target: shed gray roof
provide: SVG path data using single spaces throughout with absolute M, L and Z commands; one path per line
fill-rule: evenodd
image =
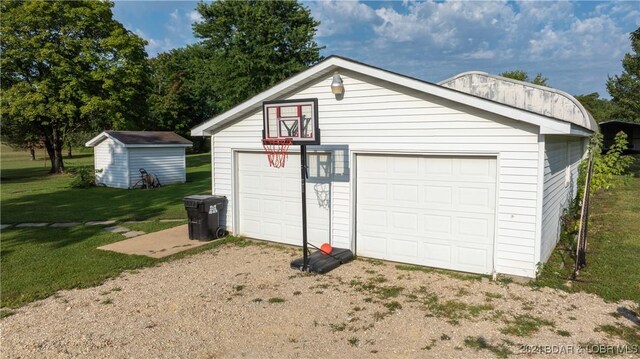
M 167 131 L 105 131 L 103 132 L 86 143 L 87 147 L 95 146 L 107 137 L 109 137 L 127 146 L 168 146 L 185 147 L 192 146 L 192 142 L 173 132 Z

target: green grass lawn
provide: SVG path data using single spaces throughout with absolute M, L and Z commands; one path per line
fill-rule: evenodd
M 164 186 L 154 190 L 127 190 L 104 188 L 70 189 L 71 176 L 67 175 L 49 175 L 43 160 L 30 161 L 27 152 L 16 152 L 2 145 L 1 150 L 1 223 L 36 222 L 79 222 L 93 220 L 115 219 L 119 221 L 137 219 L 184 218 L 185 222 L 162 223 L 157 221 L 146 223 L 125 225 L 130 229 L 151 232 L 186 223 L 186 215 L 182 200 L 185 195 L 210 193 L 210 154 L 187 155 L 187 183 Z M 127 255 L 95 249 L 97 247 L 125 239 L 122 235 L 106 232 L 102 227 L 79 226 L 71 228 L 9 228 L 1 231 L 0 254 L 1 297 L 0 307 L 14 308 L 34 300 L 47 297 L 59 290 L 97 285 L 106 279 L 127 270 L 153 265 L 159 262 L 202 251 L 234 239 L 214 242 L 196 249 L 159 260 L 142 256 Z M 92 153 L 82 153 L 64 162 L 67 167 L 90 165 L 94 162 Z
M 182 200 L 185 195 L 210 193 L 211 184 L 210 154 L 196 154 L 187 156 L 187 182 L 183 184 L 173 184 L 150 190 L 128 190 L 99 187 L 84 189 L 70 188 L 71 178 L 69 174 L 49 175 L 43 160 L 30 161 L 27 152 L 16 152 L 5 146 L 1 146 L 1 223 L 5 224 L 25 222 L 79 222 L 110 219 L 121 220 L 132 220 L 174 218 L 186 218 Z M 81 153 L 70 159 L 65 159 L 65 166 L 69 168 L 94 164 L 92 153 Z
M 561 242 L 544 268 L 542 274 L 536 284 L 554 287 L 572 291 L 583 291 L 596 294 L 606 299 L 615 301 L 627 299 L 637 301 L 640 306 L 640 161 L 637 156 L 635 165 L 630 171 L 635 175 L 619 187 L 607 191 L 601 190 L 591 197 L 590 218 L 586 259 L 588 266 L 581 271 L 576 281 L 568 281 L 571 276 L 574 263 L 566 245 Z

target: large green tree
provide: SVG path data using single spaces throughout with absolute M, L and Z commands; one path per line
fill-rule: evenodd
M 214 55 L 217 66 L 217 74 L 214 89 L 220 99 L 218 104 L 222 110 L 227 109 L 268 88 L 276 83 L 301 71 L 321 60 L 320 49 L 314 38 L 319 22 L 312 18 L 309 10 L 295 1 L 262 1 L 258 0 L 236 1 L 220 0 L 209 4 L 199 3 L 197 9 L 204 20 L 193 25 L 194 34 L 201 39 L 204 47 Z
M 612 97 L 612 102 L 618 106 L 617 119 L 630 121 L 640 123 L 640 27 L 630 34 L 631 46 L 633 53 L 626 53 L 622 61 L 623 69 L 622 74 L 613 76 L 608 78 L 607 85 L 608 92 Z
M 500 74 L 501 76 L 521 81 L 533 83 L 533 84 L 543 86 L 548 86 L 548 78 L 544 77 L 541 73 L 538 73 L 532 80 L 529 76 L 526 71 L 520 70 L 509 70 L 511 71 L 506 71 Z
M 1 85 L 2 93 L 1 109 L 3 126 L 24 126 L 41 136 L 51 160 L 51 173 L 58 173 L 64 170 L 62 151 L 67 136 L 77 131 L 107 128 L 120 128 L 141 121 L 147 114 L 147 96 L 149 89 L 149 69 L 143 40 L 126 29 L 112 17 L 112 3 L 105 1 L 2 1 L 0 16 Z
M 152 79 L 153 87 L 149 100 L 150 106 L 150 114 L 145 129 L 162 130 L 171 130 L 188 137 L 191 128 L 214 115 L 218 110 L 216 93 L 213 88 L 217 77 L 224 75 L 218 73 L 215 58 L 200 43 L 182 48 L 159 54 L 156 58 L 150 60 L 153 73 Z

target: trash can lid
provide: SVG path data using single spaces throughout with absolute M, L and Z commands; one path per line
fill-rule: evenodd
M 199 200 L 204 200 L 212 198 L 214 198 L 217 196 L 209 195 L 190 195 L 185 197 L 184 198 L 184 199 Z

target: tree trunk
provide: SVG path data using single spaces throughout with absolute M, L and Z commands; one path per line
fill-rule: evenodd
M 36 160 L 35 149 L 34 145 L 33 147 L 32 145 L 30 148 L 29 146 L 30 156 L 31 160 L 34 161 Z
M 53 140 L 52 142 L 55 156 L 54 160 L 55 166 L 55 173 L 60 173 L 64 172 L 63 154 L 62 156 L 64 144 L 62 140 L 62 137 L 59 130 L 54 127 L 52 132 L 53 134 Z
M 50 158 L 51 164 L 50 174 L 55 174 L 64 172 L 64 166 L 62 153 L 63 149 L 63 142 L 61 139 L 62 137 L 58 128 L 54 124 L 53 127 L 45 129 L 45 147 L 47 148 L 47 152 Z
M 67 149 L 67 158 L 71 158 L 69 159 L 73 158 L 72 155 L 72 147 L 70 144 Z
M 44 139 L 44 143 L 47 154 L 51 163 L 51 168 L 49 172 L 50 173 L 56 173 L 54 169 L 55 165 L 54 160 L 55 154 L 54 156 L 54 151 L 53 146 L 49 137 L 47 133 Z

